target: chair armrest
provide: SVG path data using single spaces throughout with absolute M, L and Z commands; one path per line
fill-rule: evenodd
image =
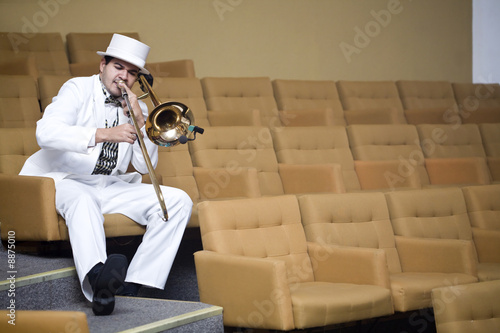
M 430 272 L 453 273 L 463 273 L 477 276 L 477 258 L 472 241 L 452 239 L 442 239 L 416 238 L 401 236 L 395 236 L 396 246 L 399 256 L 403 272 Z
M 500 263 L 500 230 L 492 230 L 476 228 L 472 228 L 474 242 L 478 257 L 480 263 Z
M 308 252 L 314 268 L 315 281 L 321 281 L 339 283 L 347 283 L 377 285 L 390 289 L 390 283 L 389 274 L 385 250 L 378 249 L 338 246 L 308 242 Z
M 220 111 L 209 110 L 207 113 L 207 117 L 209 121 L 211 126 L 261 126 L 262 123 L 259 110 L 254 109 L 249 112 Z
M 340 164 L 309 164 L 305 165 L 291 164 L 284 164 L 280 163 L 278 166 L 280 176 L 282 181 L 285 194 L 314 193 L 326 192 L 341 193 L 345 193 L 346 191 L 344 183 Z
M 0 174 L 0 207 L 1 235 L 2 239 L 6 239 L 9 231 L 15 231 L 17 241 L 52 241 L 61 240 L 58 224 L 58 216 L 55 206 L 55 184 L 52 178 L 42 177 L 11 175 Z
M 256 258 L 224 254 L 203 250 L 194 254 L 200 300 L 209 304 L 222 306 L 224 310 L 224 325 L 228 326 L 249 327 L 255 327 L 255 321 L 252 326 L 247 324 L 258 316 L 260 325 L 264 328 L 283 330 L 289 330 L 294 328 L 290 291 L 287 278 L 286 266 L 284 261 L 261 258 Z M 278 322 L 284 322 L 283 326 L 277 326 Z
M 239 167 L 234 170 L 227 168 L 212 168 L 194 167 L 193 172 L 198 188 L 201 200 L 221 198 L 227 198 L 248 197 L 252 198 L 261 196 L 260 186 L 257 171 L 255 168 L 243 168 Z
M 491 178 L 485 158 L 477 157 L 468 157 L 466 158 L 425 158 L 425 164 L 431 185 L 469 184 L 480 184 L 482 185 L 491 184 Z
M 361 160 L 355 160 L 354 165 L 360 184 L 362 190 L 383 189 L 410 188 L 421 188 L 421 182 L 419 174 L 417 170 L 407 173 L 409 171 L 401 172 L 401 162 L 398 160 L 373 160 L 369 161 Z

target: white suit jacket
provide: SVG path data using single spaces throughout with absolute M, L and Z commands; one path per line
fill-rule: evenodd
M 105 127 L 105 98 L 98 75 L 74 78 L 66 82 L 61 88 L 57 96 L 53 98 L 52 103 L 46 108 L 42 119 L 37 122 L 36 135 L 40 150 L 28 158 L 21 171 L 20 175 L 44 176 L 53 178 L 56 182 L 71 174 L 82 175 L 90 175 L 93 171 L 99 156 L 102 147 L 102 143 L 97 144 L 93 147 L 87 147 L 95 135 L 96 129 Z M 125 173 L 131 161 L 135 169 L 141 173 L 147 173 L 147 168 L 138 141 L 133 144 L 119 143 L 117 164 L 110 175 L 117 176 L 128 182 L 140 182 L 142 176 L 138 173 Z M 158 159 L 158 147 L 144 135 L 144 141 L 153 166 L 156 166 Z M 119 113 L 119 124 L 127 123 L 129 120 L 120 108 Z M 147 118 L 147 106 L 140 100 L 142 112 Z

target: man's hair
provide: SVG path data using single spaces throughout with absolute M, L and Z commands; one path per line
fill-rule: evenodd
M 107 55 L 105 56 L 104 57 L 106 66 L 108 63 L 109 65 L 109 63 L 114 57 Z

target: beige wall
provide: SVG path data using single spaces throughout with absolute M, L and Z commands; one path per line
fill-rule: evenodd
M 158 61 L 190 58 L 194 60 L 198 77 L 215 76 L 267 76 L 273 79 L 392 80 L 404 79 L 423 80 L 446 80 L 456 82 L 470 82 L 472 78 L 472 0 L 226 0 L 148 0 L 144 1 L 120 0 L 0 0 L 0 31 L 25 32 L 60 32 L 64 37 L 69 32 L 86 32 L 137 31 L 144 42 L 153 47 L 148 61 Z

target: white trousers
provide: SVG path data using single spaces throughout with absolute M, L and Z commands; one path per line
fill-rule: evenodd
M 169 218 L 166 222 L 162 219 L 162 212 L 152 184 L 128 183 L 114 176 L 93 175 L 91 176 L 71 176 L 56 183 L 56 208 L 59 214 L 65 219 L 68 229 L 76 269 L 84 295 L 88 300 L 92 300 L 93 293 L 86 275 L 97 263 L 104 263 L 107 257 L 106 250 L 106 239 L 103 226 L 104 220 L 103 214 L 120 213 L 147 227 L 142 242 L 129 265 L 125 281 L 162 289 L 164 288 L 185 229 L 190 217 L 193 203 L 188 195 L 183 191 L 176 188 L 161 186 L 162 191 Z

